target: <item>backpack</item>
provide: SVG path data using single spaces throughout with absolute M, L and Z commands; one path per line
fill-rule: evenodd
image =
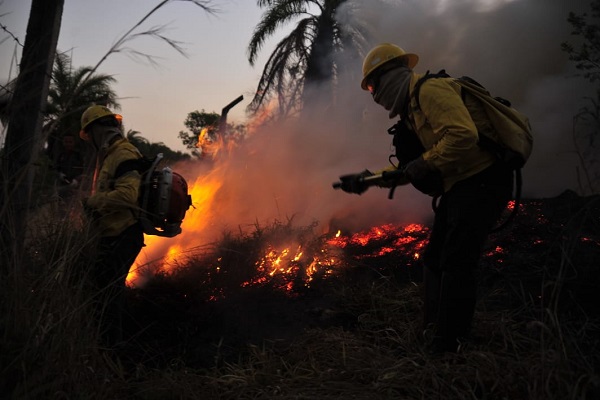
M 504 223 L 492 231 L 495 232 L 507 225 L 515 217 L 519 207 L 522 187 L 522 179 L 521 170 L 532 153 L 533 139 L 531 127 L 527 117 L 512 107 L 509 100 L 499 97 L 493 97 L 485 87 L 475 80 L 467 76 L 453 79 L 461 86 L 461 97 L 467 108 L 466 99 L 468 95 L 478 101 L 483 107 L 486 115 L 493 128 L 491 131 L 478 129 L 479 139 L 478 145 L 489 151 L 505 164 L 515 171 L 515 203 L 512 212 Z M 396 157 L 401 167 L 421 155 L 425 150 L 413 131 L 405 122 L 403 118 L 395 125 L 388 129 L 388 133 L 393 135 L 393 144 L 396 149 Z M 416 82 L 412 95 L 416 99 L 417 109 L 420 109 L 419 95 L 421 86 L 426 80 L 434 78 L 452 78 L 444 69 L 435 74 L 430 74 L 428 70 L 425 75 Z
M 155 158 L 144 157 L 125 161 L 118 166 L 115 175 L 115 180 L 128 171 L 137 170 L 142 176 L 138 202 L 139 208 L 139 220 L 145 234 L 166 237 L 174 237 L 182 232 L 181 225 L 187 211 L 192 204 L 192 199 L 188 191 L 187 181 L 179 174 L 168 167 L 158 168 L 158 165 L 163 158 L 163 154 L 159 153 Z
M 518 170 L 524 166 L 532 152 L 533 142 L 532 130 L 527 117 L 512 107 L 510 101 L 500 97 L 493 97 L 485 87 L 475 80 L 467 76 L 453 79 L 461 86 L 461 96 L 464 103 L 468 95 L 474 98 L 483 106 L 485 113 L 493 127 L 493 131 L 487 131 L 479 130 L 479 145 L 494 154 L 500 160 L 513 169 Z M 419 91 L 422 85 L 426 80 L 433 78 L 448 78 L 452 77 L 441 69 L 437 74 L 426 73 L 415 85 L 412 96 L 415 97 L 418 109 L 420 109 Z

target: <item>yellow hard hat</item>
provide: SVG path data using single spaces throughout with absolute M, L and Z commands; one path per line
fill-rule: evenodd
M 419 59 L 418 55 L 410 53 L 406 53 L 402 48 L 390 43 L 381 43 L 373 48 L 366 56 L 363 63 L 363 78 L 361 83 L 361 87 L 363 90 L 367 90 L 367 86 L 366 82 L 369 75 L 384 64 L 391 60 L 403 57 L 407 59 L 407 66 L 412 69 L 417 64 Z
M 105 106 L 99 105 L 94 105 L 87 108 L 83 113 L 81 117 L 81 123 L 80 138 L 84 140 L 89 140 L 89 135 L 85 131 L 86 127 L 95 121 L 101 118 L 108 116 L 113 116 L 120 123 L 122 120 L 122 116 L 118 114 L 113 113 L 110 109 Z

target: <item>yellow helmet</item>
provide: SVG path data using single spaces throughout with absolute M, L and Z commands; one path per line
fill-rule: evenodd
M 122 120 L 122 116 L 118 114 L 113 113 L 110 109 L 104 106 L 98 105 L 94 105 L 87 108 L 83 113 L 81 117 L 81 123 L 80 138 L 84 140 L 89 140 L 89 135 L 85 131 L 86 127 L 95 121 L 101 118 L 108 116 L 113 116 L 120 123 Z
M 367 90 L 367 86 L 366 82 L 369 75 L 384 64 L 391 60 L 403 57 L 407 59 L 407 66 L 412 69 L 417 64 L 419 59 L 418 55 L 410 53 L 406 53 L 403 49 L 393 44 L 387 43 L 381 43 L 373 48 L 366 56 L 363 63 L 363 78 L 361 83 L 361 87 L 363 90 Z

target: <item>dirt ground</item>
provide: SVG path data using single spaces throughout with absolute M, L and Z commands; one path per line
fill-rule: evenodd
M 348 288 L 368 289 L 373 283 L 386 279 L 399 287 L 421 282 L 420 266 L 408 252 L 393 252 L 377 257 L 364 257 L 365 252 L 372 254 L 379 247 L 390 245 L 395 238 L 388 238 L 369 247 L 350 246 L 344 249 L 345 270 L 334 276 L 324 276 L 312 281 L 310 287 L 299 284 L 291 290 L 281 290 L 278 282 L 242 287 L 231 283 L 219 290 L 226 295 L 213 299 L 214 288 L 207 289 L 205 276 L 185 273 L 178 277 L 158 277 L 144 288 L 129 291 L 132 318 L 129 323 L 132 353 L 142 361 L 159 365 L 178 359 L 190 366 L 209 367 L 220 361 L 234 360 L 250 344 L 260 345 L 266 341 L 290 342 L 307 329 L 337 327 L 353 330 L 362 311 L 348 306 Z M 560 287 L 562 301 L 566 306 L 577 304 L 591 315 L 598 315 L 597 305 L 600 295 L 600 276 L 598 272 L 600 257 L 600 197 L 580 197 L 569 191 L 551 199 L 525 199 L 514 222 L 504 230 L 492 235 L 481 264 L 480 287 L 484 293 L 512 282 L 542 300 L 553 298 L 550 293 Z M 517 295 L 505 290 L 504 296 L 494 298 L 486 308 L 517 306 Z M 416 241 L 426 241 L 427 231 L 417 233 Z

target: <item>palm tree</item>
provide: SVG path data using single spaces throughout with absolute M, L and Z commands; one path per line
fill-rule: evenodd
M 126 137 L 132 144 L 138 148 L 143 155 L 149 158 L 155 157 L 158 153 L 162 153 L 164 158 L 163 157 L 165 163 L 172 163 L 192 159 L 189 154 L 173 150 L 167 146 L 162 142 L 151 142 L 147 139 L 143 137 L 139 131 L 129 129 L 126 134 Z
M 141 135 L 141 132 L 135 130 L 129 129 L 126 134 L 126 138 L 139 149 L 143 147 L 147 147 L 149 145 L 149 141 Z
M 248 108 L 251 112 L 256 112 L 276 95 L 280 114 L 285 115 L 296 111 L 307 99 L 309 86 L 315 84 L 333 84 L 341 69 L 334 56 L 336 52 L 346 51 L 359 53 L 361 45 L 364 41 L 364 29 L 343 26 L 336 20 L 336 14 L 339 8 L 347 0 L 256 0 L 259 7 L 268 7 L 260 22 L 255 29 L 248 47 L 248 59 L 251 65 L 255 63 L 259 51 L 266 39 L 274 33 L 277 28 L 294 19 L 300 18 L 292 32 L 278 43 L 265 66 L 254 97 Z M 335 87 L 331 86 L 331 95 Z M 311 11 L 317 10 L 318 14 Z
M 64 53 L 57 53 L 49 89 L 43 124 L 43 136 L 47 143 L 46 154 L 51 163 L 55 163 L 62 151 L 62 137 L 66 135 L 74 136 L 85 161 L 84 170 L 84 176 L 91 177 L 95 162 L 95 152 L 91 146 L 83 146 L 79 136 L 81 115 L 86 108 L 93 104 L 102 104 L 118 110 L 120 108 L 115 91 L 110 86 L 117 81 L 110 75 L 95 73 L 91 67 L 72 68 L 70 57 Z M 82 188 L 87 189 L 92 180 L 85 179 Z
M 36 146 L 39 142 L 41 129 L 40 106 L 44 101 L 48 92 L 49 76 L 56 50 L 64 4 L 64 0 L 32 0 L 25 41 L 20 66 L 20 70 L 10 102 L 8 128 L 0 162 L 0 257 L 5 256 L 1 263 L 0 272 L 8 271 L 8 265 L 24 256 L 23 246 L 28 218 L 28 206 L 31 193 L 33 174 L 32 164 L 37 153 Z
M 91 67 L 72 68 L 70 57 L 64 53 L 59 53 L 56 57 L 49 91 L 46 111 L 44 121 L 44 131 L 47 135 L 48 147 L 51 153 L 55 152 L 55 143 L 60 142 L 60 138 L 66 134 L 70 134 L 76 136 L 80 129 L 80 116 L 85 109 L 92 104 L 103 104 L 115 109 L 120 109 L 116 94 L 111 87 L 116 81 L 112 75 L 93 73 Z

